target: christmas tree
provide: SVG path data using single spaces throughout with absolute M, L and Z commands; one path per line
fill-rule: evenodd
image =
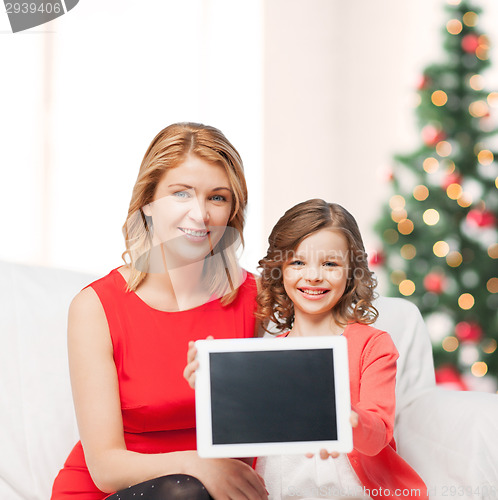
M 489 64 L 489 39 L 479 28 L 480 10 L 467 1 L 447 0 L 448 19 L 443 31 L 445 62 L 428 66 L 424 71 L 419 83 L 417 113 L 420 130 L 420 147 L 410 154 L 396 156 L 390 180 L 393 192 L 376 226 L 383 247 L 377 256 L 377 262 L 384 267 L 389 285 L 388 295 L 408 297 L 420 308 L 432 338 L 437 377 L 441 380 L 455 379 L 460 388 L 495 390 L 498 371 L 498 272 L 497 214 L 498 210 L 498 154 L 492 140 L 497 131 L 493 126 L 490 109 L 498 106 L 498 92 L 486 92 L 483 73 Z

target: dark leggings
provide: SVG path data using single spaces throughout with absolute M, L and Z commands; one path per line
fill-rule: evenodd
M 140 483 L 125 489 L 121 490 L 106 498 L 106 500 L 212 500 L 212 498 L 199 480 L 193 476 L 181 474 L 175 474 L 160 477 Z

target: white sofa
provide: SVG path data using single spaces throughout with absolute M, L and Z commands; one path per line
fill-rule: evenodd
M 0 361 L 0 500 L 47 500 L 50 496 L 52 481 L 78 437 L 71 398 L 66 352 L 66 320 L 68 306 L 73 296 L 95 277 L 67 271 L 0 262 L 0 330 L 1 338 Z M 403 299 L 380 298 L 377 302 L 380 318 L 376 326 L 390 332 L 400 353 L 398 365 L 396 438 L 400 454 L 416 469 L 426 482 L 431 499 L 466 498 L 498 498 L 498 395 L 492 394 L 448 391 L 435 387 L 433 363 L 429 338 L 419 312 L 415 306 Z

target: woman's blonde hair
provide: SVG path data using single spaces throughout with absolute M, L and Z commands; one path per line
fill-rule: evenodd
M 319 199 L 312 199 L 294 206 L 283 215 L 274 227 L 269 237 L 269 247 L 266 256 L 258 262 L 261 275 L 260 289 L 257 297 L 258 309 L 256 316 L 262 320 L 272 319 L 279 331 L 291 329 L 294 319 L 294 305 L 285 292 L 283 281 L 283 266 L 291 260 L 296 249 L 305 238 L 322 229 L 333 229 L 341 233 L 347 239 L 349 260 L 348 278 L 344 294 L 331 312 L 337 324 L 344 326 L 352 321 L 371 325 L 379 314 L 372 304 L 375 295 L 374 290 L 377 284 L 375 277 L 368 267 L 367 257 L 358 226 L 353 216 L 342 206 Z
M 228 225 L 236 231 L 226 231 L 213 251 L 222 253 L 222 259 L 205 259 L 204 275 L 207 276 L 209 291 L 223 297 L 222 302 L 226 305 L 235 299 L 238 290 L 232 286 L 240 274 L 235 249 L 237 236 L 243 245 L 244 212 L 247 202 L 247 189 L 241 156 L 220 130 L 213 127 L 195 123 L 177 123 L 169 126 L 159 132 L 149 146 L 142 161 L 130 203 L 127 218 L 123 227 L 126 249 L 123 255 L 124 261 L 128 257 L 131 271 L 128 281 L 128 290 L 136 290 L 147 274 L 142 263 L 138 267 L 136 262 L 145 260 L 152 247 L 151 220 L 143 211 L 144 207 L 153 201 L 157 186 L 167 170 L 177 167 L 185 160 L 188 155 L 193 155 L 212 164 L 220 165 L 225 169 L 232 192 L 232 205 Z M 231 291 L 226 290 L 227 276 Z

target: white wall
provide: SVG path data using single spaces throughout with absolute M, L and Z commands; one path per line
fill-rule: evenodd
M 221 128 L 243 156 L 249 183 L 250 197 L 244 264 L 252 270 L 266 249 L 266 237 L 279 216 L 294 203 L 316 196 L 344 204 L 357 218 L 369 249 L 377 244 L 371 228 L 387 190 L 378 172 L 389 165 L 393 153 L 406 151 L 418 143 L 412 104 L 415 85 L 424 66 L 441 58 L 440 34 L 443 24 L 443 0 L 348 2 L 336 0 L 83 0 L 68 14 L 51 23 L 23 33 L 11 34 L 5 13 L 0 13 L 0 56 L 3 64 L 0 82 L 0 259 L 42 264 L 102 273 L 119 264 L 123 245 L 121 230 L 139 163 L 152 137 L 164 126 L 175 121 L 198 120 Z M 496 0 L 480 0 L 486 14 L 481 20 L 495 46 L 487 87 L 498 90 L 498 5 Z

